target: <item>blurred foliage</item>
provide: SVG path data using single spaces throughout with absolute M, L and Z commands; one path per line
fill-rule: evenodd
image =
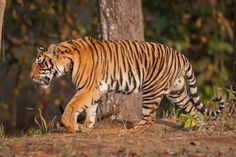
M 143 0 L 143 6 L 145 25 L 145 40 L 157 41 L 163 43 L 180 51 L 185 54 L 192 64 L 197 78 L 197 83 L 199 87 L 200 95 L 204 100 L 206 100 L 213 96 L 213 82 L 217 85 L 222 86 L 229 85 L 229 81 L 231 76 L 232 56 L 233 48 L 232 44 L 233 38 L 233 31 L 232 27 L 233 23 L 233 0 L 226 0 L 222 1 L 218 0 L 205 0 L 189 1 L 173 0 L 159 1 Z
M 5 62 L 0 62 L 0 121 L 6 121 L 7 126 L 16 124 L 21 128 L 33 123 L 34 115 L 32 112 L 25 111 L 25 107 L 40 107 L 43 113 L 52 116 L 59 113 L 59 109 L 54 106 L 65 105 L 72 97 L 74 88 L 68 76 L 63 79 L 54 81 L 53 86 L 45 91 L 35 87 L 29 76 L 30 66 L 36 53 L 36 46 L 42 46 L 46 47 L 51 43 L 57 43 L 57 42 L 86 35 L 97 38 L 97 4 L 96 0 L 74 0 L 70 1 L 62 0 L 53 0 L 49 1 L 39 0 L 30 0 L 26 1 L 20 0 L 8 0 L 5 15 L 4 32 Z M 193 65 L 197 77 L 200 94 L 202 98 L 207 99 L 213 95 L 212 80 L 217 85 L 222 86 L 226 85 L 230 77 L 231 69 L 232 38 L 233 8 L 233 0 L 202 0 L 192 1 L 170 0 L 163 1 L 159 0 L 154 1 L 148 0 L 143 0 L 143 8 L 145 24 L 145 37 L 147 41 L 154 41 L 163 43 L 179 50 L 187 56 Z M 47 117 L 51 119 L 54 117 Z
M 79 37 L 87 35 L 96 37 L 97 24 L 96 1 L 75 0 L 71 1 L 61 0 L 53 0 L 49 1 L 39 0 L 31 0 L 27 1 L 19 0 L 8 0 L 5 14 L 4 31 L 5 61 L 0 63 L 0 113 L 0 121 L 6 121 L 7 127 L 11 126 L 20 128 L 24 128 L 26 125 L 34 123 L 34 113 L 25 110 L 26 107 L 40 108 L 44 114 L 47 114 L 47 118 L 52 119 L 54 115 L 59 114 L 60 112 L 57 106 L 61 104 L 64 105 L 70 100 L 74 92 L 74 89 L 68 75 L 65 79 L 56 80 L 54 85 L 45 91 L 39 88 L 36 88 L 31 79 L 29 78 L 30 66 L 36 54 L 36 48 L 39 46 L 47 47 L 51 43 L 56 43 L 65 40 Z

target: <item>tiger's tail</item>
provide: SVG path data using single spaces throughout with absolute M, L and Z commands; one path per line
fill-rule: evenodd
M 192 100 L 194 105 L 202 114 L 213 117 L 217 117 L 219 114 L 223 112 L 224 108 L 227 103 L 225 101 L 222 97 L 223 96 L 215 96 L 217 97 L 212 100 L 219 103 L 219 109 L 215 111 L 210 110 L 205 107 L 200 99 L 199 94 L 198 96 L 198 91 L 196 81 L 196 79 L 193 72 L 191 64 L 189 64 L 186 73 L 187 78 L 186 78 L 188 82 L 189 88 L 190 96 Z

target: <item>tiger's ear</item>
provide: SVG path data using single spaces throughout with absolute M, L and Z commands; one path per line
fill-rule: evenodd
M 58 52 L 57 47 L 57 45 L 53 44 L 51 44 L 48 48 L 48 53 L 52 55 L 52 56 L 56 56 L 58 54 L 57 50 Z
M 45 48 L 40 46 L 40 47 L 37 48 L 38 53 L 42 53 L 46 51 L 46 49 Z

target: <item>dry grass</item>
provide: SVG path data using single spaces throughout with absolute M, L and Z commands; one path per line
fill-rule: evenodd
M 46 120 L 43 116 L 40 108 L 35 109 L 33 108 L 27 108 L 27 110 L 39 112 L 37 113 L 36 114 L 36 115 L 34 119 L 36 124 L 37 124 L 38 128 L 31 128 L 31 134 L 35 133 L 38 134 L 42 134 L 50 132 L 52 132 L 54 127 L 55 123 L 56 116 L 54 116 L 54 118 L 50 121 L 46 121 Z
M 164 124 L 156 123 L 147 126 L 140 130 L 124 129 L 122 122 L 120 123 L 112 123 L 109 121 L 103 121 L 102 124 L 93 129 L 78 133 L 68 134 L 64 132 L 56 133 L 48 133 L 43 135 L 25 136 L 18 138 L 5 138 L 1 141 L 0 148 L 0 156 L 5 156 L 9 154 L 13 154 L 17 156 L 85 156 L 83 157 L 98 156 L 130 157 L 147 156 L 236 156 L 236 129 L 235 125 L 230 125 L 228 124 L 235 121 L 229 117 L 225 118 L 221 117 L 220 121 L 209 121 L 209 124 L 206 130 L 191 130 L 187 131 L 179 128 L 182 127 L 173 127 L 177 124 L 169 119 L 162 119 L 167 122 Z M 166 124 L 174 124 L 172 126 Z

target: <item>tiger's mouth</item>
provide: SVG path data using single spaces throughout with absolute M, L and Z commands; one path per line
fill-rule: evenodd
M 45 89 L 49 87 L 51 81 L 50 78 L 46 77 L 44 78 L 42 78 L 38 80 L 37 79 L 33 79 L 33 81 L 37 83 L 37 85 L 38 83 L 40 87 Z

